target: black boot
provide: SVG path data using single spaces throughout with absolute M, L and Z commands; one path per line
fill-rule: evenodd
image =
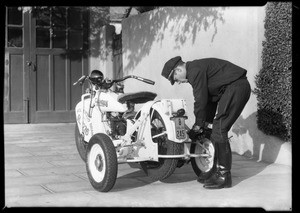
M 215 189 L 226 188 L 230 188 L 232 185 L 231 172 L 226 170 L 219 170 L 215 173 L 213 181 L 208 183 L 205 183 L 204 188 L 209 189 Z
M 212 175 L 210 179 L 206 181 L 204 187 L 208 189 L 213 189 L 228 188 L 232 186 L 231 171 L 230 173 L 232 161 L 232 155 L 229 142 L 225 142 L 227 143 L 216 143 L 217 155 L 217 167 L 216 172 Z
M 212 167 L 212 170 L 208 172 L 204 172 L 200 173 L 200 174 L 197 179 L 198 182 L 203 184 L 203 182 L 204 184 L 206 180 L 207 181 L 212 175 L 214 172 Z

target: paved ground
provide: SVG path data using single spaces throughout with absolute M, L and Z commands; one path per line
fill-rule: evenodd
M 119 164 L 118 177 L 114 187 L 109 193 L 101 193 L 94 190 L 87 179 L 84 162 L 80 158 L 77 152 L 74 140 L 74 124 L 29 124 L 23 125 L 19 124 L 13 125 L 4 125 L 5 145 L 5 207 L 47 207 L 60 206 L 77 207 L 81 206 L 88 207 L 188 207 L 260 207 L 266 210 L 292 210 L 292 197 L 291 166 L 263 163 L 234 154 L 232 171 L 233 187 L 219 190 L 206 190 L 196 180 L 196 176 L 189 164 L 177 169 L 174 174 L 163 182 L 151 182 L 142 171 L 136 168 L 132 168 L 127 164 Z

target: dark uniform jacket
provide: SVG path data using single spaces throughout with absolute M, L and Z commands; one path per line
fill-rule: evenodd
M 194 98 L 194 112 L 196 120 L 195 124 L 203 127 L 206 117 L 206 107 L 208 102 L 217 102 L 220 98 L 224 91 L 227 85 L 242 77 L 246 76 L 246 70 L 228 61 L 215 58 L 207 58 L 191 61 L 186 62 L 187 78 L 189 83 L 192 85 Z

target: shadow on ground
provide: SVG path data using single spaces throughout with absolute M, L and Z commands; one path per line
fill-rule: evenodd
M 232 187 L 233 187 L 250 178 L 258 174 L 264 170 L 269 164 L 262 162 L 258 162 L 254 159 L 250 159 L 245 157 L 234 154 L 233 157 L 233 161 L 231 173 L 232 175 Z M 137 170 L 133 172 L 122 176 L 117 178 L 116 183 L 112 191 L 122 191 L 142 187 L 153 183 L 156 181 L 151 180 L 144 172 L 143 170 Z M 204 185 L 197 182 L 197 177 L 192 168 L 190 164 L 188 164 L 176 169 L 173 174 L 164 180 L 159 181 L 166 184 L 174 184 L 188 182 L 192 181 L 195 186 L 200 186 Z
M 138 170 L 133 172 L 122 176 L 117 178 L 115 185 L 112 190 L 113 191 L 122 191 L 137 188 L 142 187 L 149 184 L 155 182 L 148 177 L 146 175 L 143 170 Z

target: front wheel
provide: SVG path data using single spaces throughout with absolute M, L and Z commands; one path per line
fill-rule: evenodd
M 92 186 L 98 191 L 103 192 L 107 192 L 112 189 L 115 183 L 117 176 L 118 165 L 116 152 L 112 140 L 105 134 L 100 133 L 93 136 L 88 143 L 86 159 L 86 168 L 89 180 Z
M 214 162 L 215 150 L 212 142 L 209 140 L 205 138 L 204 138 L 202 143 L 203 147 L 197 143 L 193 143 L 191 144 L 190 153 L 193 154 L 205 154 L 209 156 L 207 156 L 195 157 L 191 158 L 191 164 L 194 171 L 197 176 L 198 176 L 202 173 L 207 173 L 207 174 L 213 171 Z M 206 149 L 202 148 L 205 147 Z

